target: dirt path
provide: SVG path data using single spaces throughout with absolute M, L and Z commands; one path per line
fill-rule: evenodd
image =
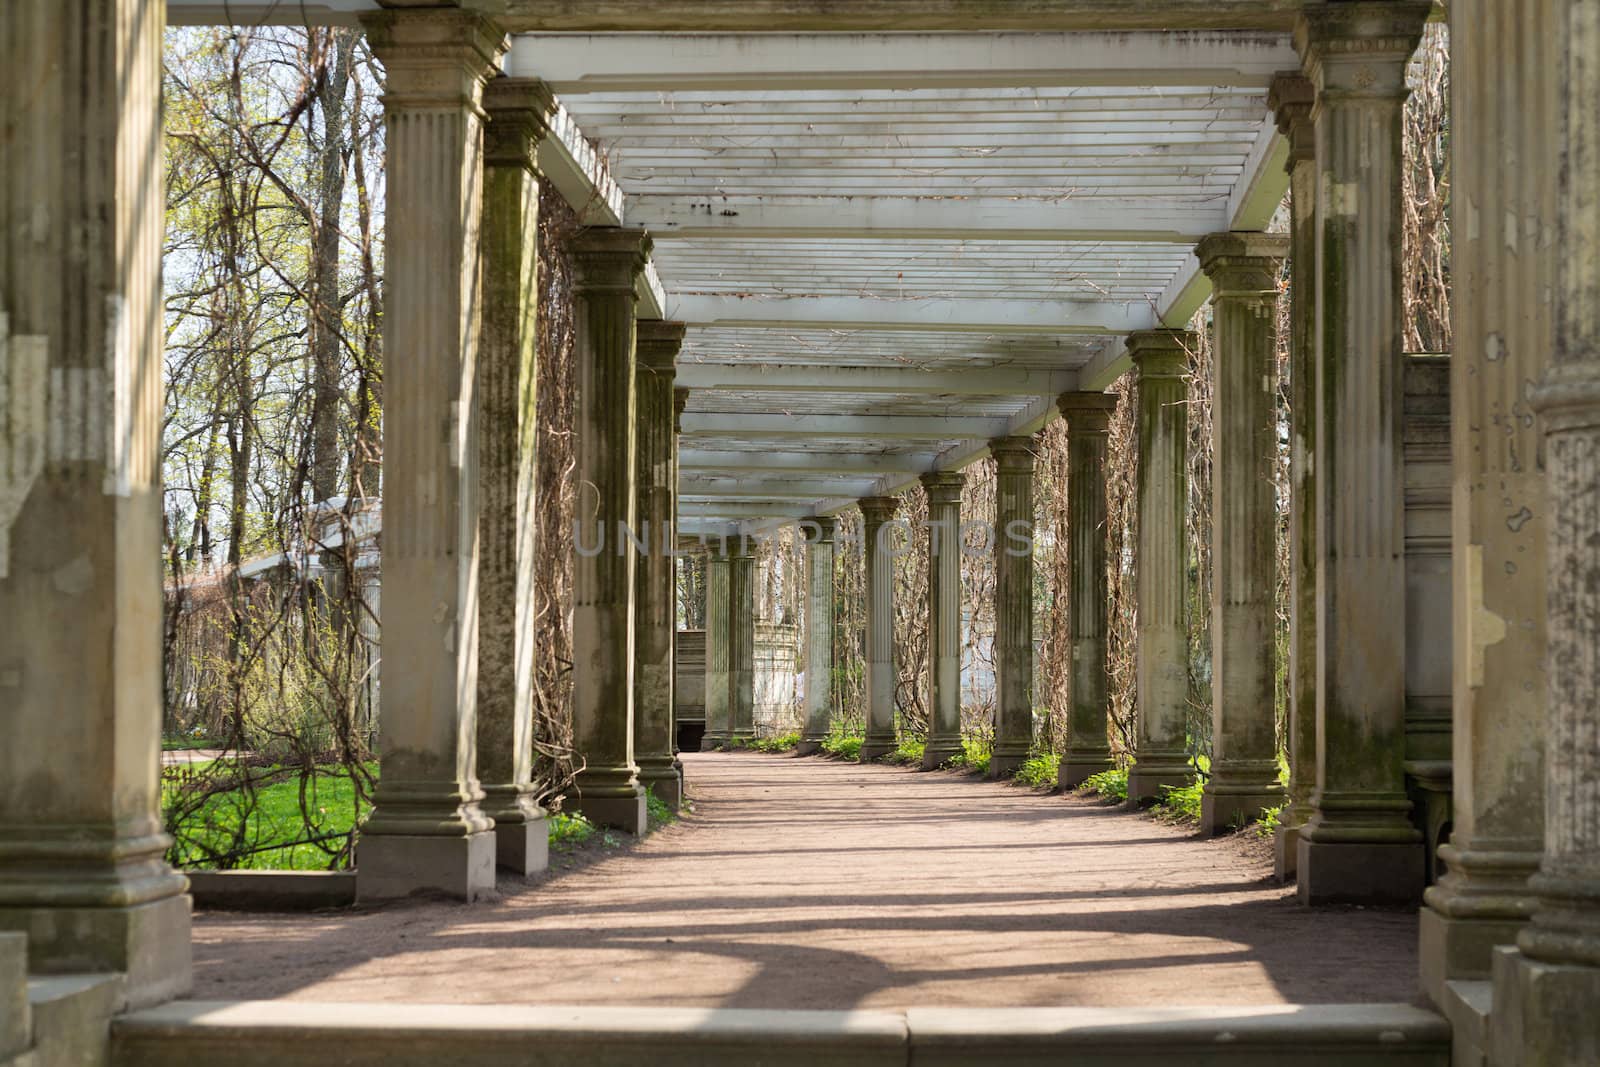
M 1205 842 L 1141 816 L 956 775 L 751 754 L 684 756 L 697 813 L 630 849 L 530 887 L 502 885 L 503 902 L 474 908 L 429 903 L 317 916 L 197 915 L 195 997 L 464 1002 L 610 1003 L 765 1008 L 1211 1004 L 1412 1000 L 1416 992 L 1413 912 L 1356 909 L 1306 910 L 1267 878 L 1267 865 L 1232 842 Z

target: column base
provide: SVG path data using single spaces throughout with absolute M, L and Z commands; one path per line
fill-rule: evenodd
M 1137 806 L 1149 805 L 1163 798 L 1167 789 L 1163 787 L 1182 788 L 1191 784 L 1195 776 L 1195 769 L 1189 764 L 1186 753 L 1171 754 L 1149 754 L 1136 757 L 1129 770 L 1128 785 L 1128 803 Z
M 1296 879 L 1298 867 L 1298 844 L 1303 823 L 1291 826 L 1280 823 L 1274 836 L 1274 875 L 1277 881 L 1285 884 Z
M 1028 758 L 1028 750 L 1004 749 L 998 748 L 992 751 L 985 777 L 996 780 L 1008 779 L 1014 776 Z
M 1238 829 L 1259 818 L 1263 810 L 1281 805 L 1286 794 L 1280 785 L 1236 785 L 1213 777 L 1203 791 L 1200 830 L 1204 836 L 1215 836 Z
M 715 751 L 724 747 L 732 736 L 726 732 L 719 732 L 706 731 L 701 737 L 699 750 L 703 752 Z
M 923 769 L 930 770 L 939 768 L 964 752 L 964 748 L 959 737 L 930 737 L 925 745 L 922 763 Z
M 1464 837 L 1461 844 L 1441 845 L 1438 858 L 1447 873 L 1424 893 L 1425 905 L 1419 915 L 1419 963 L 1424 991 L 1438 1004 L 1443 1005 L 1447 981 L 1481 981 L 1491 977 L 1494 948 L 1500 945 L 1514 945 L 1538 903 L 1527 881 L 1538 872 L 1540 851 L 1468 847 Z
M 1303 830 L 1297 842 L 1296 878 L 1299 902 L 1306 905 L 1329 903 L 1413 903 L 1420 899 L 1424 886 L 1424 862 L 1423 847 L 1421 841 L 1324 841 L 1310 839 Z
M 1074 790 L 1081 786 L 1092 776 L 1116 768 L 1109 749 L 1105 747 L 1093 748 L 1069 746 L 1061 760 L 1058 772 L 1058 786 L 1064 790 Z
M 1522 922 L 1451 917 L 1426 906 L 1419 913 L 1419 971 L 1423 991 L 1442 1011 L 1447 1001 L 1447 982 L 1485 980 L 1491 975 L 1494 953 L 1497 947 L 1515 945 L 1517 932 L 1524 926 Z
M 467 902 L 495 896 L 495 872 L 497 860 L 497 835 L 493 829 L 458 835 L 367 834 L 361 837 L 357 844 L 356 897 L 358 903 L 398 899 L 419 893 L 441 894 Z
M 670 766 L 658 768 L 648 768 L 641 766 L 639 774 L 640 787 L 647 793 L 652 793 L 673 811 L 679 811 L 682 801 L 682 791 L 680 774 Z
M 549 838 L 548 821 L 541 810 L 540 816 L 522 821 L 503 821 L 497 816 L 494 831 L 496 846 L 496 864 L 499 869 L 524 877 L 547 870 L 549 863 Z
M 632 795 L 584 796 L 580 794 L 568 796 L 569 804 L 573 810 L 582 814 L 595 825 L 618 829 L 636 836 L 643 836 L 648 827 L 647 804 L 643 790 L 635 786 Z
M 192 984 L 191 899 L 187 893 L 129 907 L 0 907 L 0 930 L 18 931 L 27 934 L 28 970 L 36 974 L 108 971 L 126 974 L 124 1006 L 135 1009 L 170 1001 L 189 992 Z
M 886 736 L 868 734 L 861 747 L 859 758 L 860 762 L 869 762 L 880 759 L 891 754 L 897 750 L 898 746 L 897 739 L 892 735 Z
M 1526 956 L 1514 947 L 1496 947 L 1492 962 L 1494 997 L 1490 1026 L 1490 1062 L 1495 1064 L 1568 1065 L 1600 1063 L 1600 1015 L 1594 1008 L 1600 1001 L 1600 968 L 1546 963 Z
M 819 754 L 823 748 L 823 740 L 819 738 L 807 737 L 801 740 L 795 750 L 797 755 L 804 756 Z

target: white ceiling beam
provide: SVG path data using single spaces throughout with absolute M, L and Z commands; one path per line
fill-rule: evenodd
M 736 450 L 696 447 L 686 443 L 679 450 L 679 466 L 682 473 L 706 471 L 729 472 L 758 472 L 776 475 L 811 474 L 860 475 L 870 478 L 897 471 L 915 471 L 927 469 L 936 456 L 933 452 L 922 453 L 912 452 L 879 453 L 857 450 L 846 452 L 817 450 L 771 451 Z
M 167 25 L 297 25 L 310 26 L 333 25 L 357 25 L 359 12 L 380 9 L 376 0 L 235 0 L 228 2 L 213 0 L 167 0 Z
M 679 516 L 690 518 L 736 519 L 743 518 L 803 518 L 816 513 L 812 502 L 774 502 L 758 501 L 736 502 L 698 502 L 684 501 L 679 503 Z
M 619 226 L 624 216 L 624 200 L 622 191 L 607 169 L 605 161 L 595 150 L 559 99 L 547 133 L 540 141 L 536 153 L 539 170 L 573 210 L 581 224 L 589 226 Z M 504 68 L 506 75 L 516 77 L 538 77 L 537 71 L 519 70 L 510 64 L 508 55 Z
M 679 500 L 702 500 L 725 499 L 736 500 L 765 499 L 808 503 L 822 497 L 869 491 L 876 479 L 869 475 L 828 479 L 795 480 L 776 477 L 773 472 L 768 471 L 761 475 L 746 475 L 708 479 L 702 477 L 680 477 Z
M 983 356 L 975 356 L 972 366 L 959 369 L 927 368 L 920 365 L 901 367 L 861 367 L 808 364 L 712 363 L 679 363 L 676 374 L 676 384 L 694 390 L 724 389 L 742 391 L 831 392 L 909 395 L 1032 396 L 1058 394 L 1076 387 L 1077 375 L 1073 370 L 983 365 Z
M 1018 200 L 1005 198 L 857 197 L 723 197 L 638 195 L 628 198 L 627 224 L 648 228 L 656 240 L 713 237 L 825 237 L 1072 241 L 1087 240 L 1192 243 L 1226 225 L 1225 207 L 1216 201 L 1111 199 Z
M 560 93 L 636 91 L 851 88 L 955 88 L 1001 86 L 1266 86 L 1276 72 L 1297 66 L 1298 60 L 1287 35 L 1255 32 L 1089 32 L 1050 32 L 935 34 L 643 34 L 625 37 L 585 34 L 542 34 L 517 37 L 512 45 L 518 67 L 536 71 Z
M 1102 301 L 1073 301 L 986 299 L 965 300 L 940 298 L 895 300 L 849 297 L 746 298 L 730 295 L 679 295 L 668 300 L 668 317 L 694 325 L 734 324 L 787 326 L 798 325 L 844 329 L 935 329 L 992 333 L 1121 334 L 1150 327 L 1155 322 L 1152 309 L 1137 304 Z
M 681 416 L 682 436 L 701 439 L 718 436 L 749 437 L 817 437 L 828 439 L 902 439 L 944 441 L 966 438 L 987 438 L 1005 430 L 1006 420 L 1001 418 L 931 415 L 827 415 L 772 413 L 744 413 L 732 414 L 687 412 Z

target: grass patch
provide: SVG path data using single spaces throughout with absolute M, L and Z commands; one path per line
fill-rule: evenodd
M 549 842 L 552 849 L 562 852 L 571 852 L 599 837 L 604 845 L 613 846 L 620 843 L 610 831 L 603 831 L 580 812 L 558 812 L 549 816 Z
M 1056 785 L 1058 776 L 1060 759 L 1059 755 L 1052 753 L 1040 753 L 1031 756 L 1019 767 L 1013 778 L 1017 784 L 1033 788 L 1047 787 L 1052 788 Z
M 1162 795 L 1152 806 L 1151 812 L 1164 821 L 1175 823 L 1198 822 L 1201 814 L 1201 806 L 1204 784 L 1199 778 L 1184 786 L 1178 787 L 1161 785 Z
M 881 762 L 893 765 L 921 765 L 925 751 L 925 742 L 914 738 L 906 737 L 900 739 L 895 750 L 882 758 Z
M 651 830 L 677 822 L 679 816 L 678 812 L 656 795 L 652 786 L 646 793 L 648 822 Z
M 1128 772 L 1124 769 L 1112 769 L 1089 776 L 1079 788 L 1080 793 L 1097 796 L 1104 800 L 1117 803 L 1125 802 L 1128 798 Z
M 358 796 L 355 783 L 344 765 L 322 766 L 303 781 L 298 768 L 240 768 L 258 782 L 253 791 L 235 790 L 215 793 L 171 830 L 176 841 L 169 853 L 170 862 L 181 869 L 326 870 L 338 865 L 351 833 L 368 807 Z M 181 803 L 186 781 L 193 781 L 199 765 L 163 776 L 163 801 L 168 811 Z M 376 763 L 367 765 L 368 772 L 377 774 Z
M 773 754 L 794 751 L 798 746 L 801 739 L 801 733 L 797 731 L 766 738 L 749 739 L 745 747 L 758 752 Z
M 162 751 L 185 751 L 223 748 L 227 747 L 225 743 L 202 737 L 179 737 L 177 738 L 163 738 L 162 745 Z
M 836 724 L 831 727 L 828 735 L 821 744 L 822 752 L 832 757 L 851 761 L 859 761 L 861 749 L 864 741 L 864 734 L 845 730 L 842 726 Z
M 975 774 L 987 774 L 991 756 L 991 746 L 987 741 L 970 738 L 962 738 L 963 751 L 950 759 L 946 764 L 948 768 L 965 770 Z

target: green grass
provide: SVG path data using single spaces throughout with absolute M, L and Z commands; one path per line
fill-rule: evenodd
M 893 765 L 920 765 L 923 759 L 925 751 L 925 742 L 911 737 L 905 737 L 900 739 L 895 750 L 882 758 L 882 762 Z
M 962 769 L 979 775 L 987 773 L 991 756 L 991 746 L 987 741 L 970 738 L 963 738 L 963 752 L 957 755 L 947 762 L 946 766 L 953 769 Z
M 241 789 L 212 795 L 175 830 L 176 842 L 168 855 L 176 867 L 194 869 L 217 869 L 221 855 L 238 850 L 244 852 L 230 865 L 239 870 L 327 870 L 346 840 L 365 811 L 365 803 L 358 805 L 355 784 L 344 766 L 317 767 L 317 773 L 306 781 L 305 813 L 301 806 L 301 776 L 297 770 L 250 768 L 258 782 L 253 795 Z M 178 802 L 182 782 L 196 772 L 197 766 L 163 778 L 163 797 L 168 810 Z M 376 774 L 376 763 L 368 766 Z
M 1198 778 L 1184 786 L 1178 787 L 1162 785 L 1162 797 L 1152 805 L 1151 812 L 1162 820 L 1175 823 L 1188 822 L 1198 822 L 1201 814 L 1201 803 L 1203 791 L 1203 781 Z
M 1053 788 L 1057 782 L 1060 758 L 1056 753 L 1040 753 L 1030 756 L 1019 768 L 1012 779 L 1018 784 L 1034 788 L 1046 787 Z
M 797 748 L 801 739 L 801 732 L 795 731 L 766 738 L 758 738 L 749 741 L 746 746 L 752 750 L 765 753 L 779 753 L 790 752 Z
M 1079 788 L 1079 792 L 1098 796 L 1104 800 L 1120 803 L 1128 800 L 1128 772 L 1124 769 L 1111 769 L 1090 776 Z
M 679 814 L 664 801 L 656 795 L 653 787 L 646 793 L 648 821 L 651 830 L 674 823 L 678 820 Z
M 847 731 L 841 724 L 835 724 L 830 727 L 829 735 L 823 740 L 821 747 L 823 753 L 833 757 L 850 761 L 858 761 L 865 736 L 860 732 Z

